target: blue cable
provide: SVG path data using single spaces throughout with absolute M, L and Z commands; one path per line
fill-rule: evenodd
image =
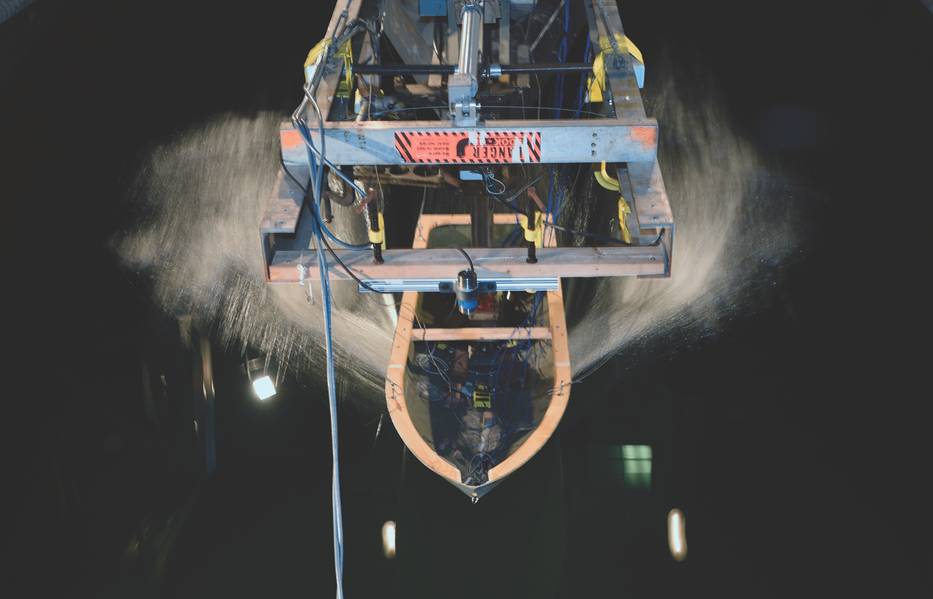
M 554 192 L 549 186 L 549 213 L 553 219 L 550 221 L 556 223 L 563 211 L 567 188 L 557 184 L 559 196 L 554 198 L 552 208 L 551 203 L 550 194 Z M 585 86 L 586 76 L 583 75 L 578 86 L 577 103 L 574 113 L 574 118 L 579 118 L 584 103 L 585 95 Z M 583 62 L 589 62 L 592 58 L 591 54 L 592 48 L 591 39 L 587 36 L 586 44 L 583 57 Z M 558 183 L 563 179 L 569 175 L 569 165 L 561 165 L 558 177 Z
M 317 210 L 322 191 L 324 166 L 323 161 L 324 149 L 322 136 L 321 161 L 318 165 L 310 146 L 308 152 L 313 196 L 314 218 L 312 222 L 312 231 L 316 241 L 318 265 L 320 273 L 323 304 L 326 363 L 326 373 L 331 431 L 332 459 L 332 500 L 334 557 L 336 581 L 336 599 L 343 599 L 343 577 L 344 537 L 342 519 L 342 506 L 340 490 L 339 461 L 335 365 L 334 361 L 332 319 L 332 297 L 328 269 L 324 249 L 322 230 L 326 230 Z M 306 138 L 310 143 L 310 135 Z
M 562 63 L 566 62 L 569 49 L 569 31 L 571 15 L 570 10 L 570 1 L 564 2 L 563 21 L 563 34 L 557 52 L 557 59 L 558 63 Z M 562 108 L 564 95 L 564 76 L 561 72 L 555 79 L 555 100 L 554 105 L 555 109 Z
M 582 74 L 578 89 L 578 96 L 577 105 L 574 118 L 579 118 L 583 106 L 585 95 L 585 83 L 587 80 L 587 74 Z M 591 38 L 587 36 L 583 59 L 583 63 L 589 63 L 592 58 L 591 53 L 592 48 L 591 43 Z
M 318 264 L 320 272 L 323 302 L 326 358 L 326 372 L 330 417 L 333 461 L 334 465 L 332 479 L 332 502 L 334 518 L 334 537 L 335 567 L 337 579 L 337 599 L 342 599 L 343 559 L 344 550 L 343 543 L 342 509 L 340 492 L 339 459 L 337 417 L 335 369 L 333 350 L 332 311 L 332 298 L 328 270 L 319 223 L 316 219 L 313 226 L 318 246 Z
M 315 197 L 311 208 L 319 224 L 324 235 L 338 245 L 349 250 L 367 250 L 371 249 L 371 244 L 352 244 L 342 240 L 335 235 L 326 225 L 321 217 L 319 212 L 320 192 L 315 191 Z M 318 187 L 323 184 L 323 164 L 319 169 L 315 170 L 314 164 L 316 163 L 313 152 L 309 148 L 308 152 L 309 160 L 312 165 L 312 177 L 316 177 Z M 298 129 L 304 140 L 307 145 L 313 147 L 313 143 L 306 125 L 300 121 L 298 123 Z

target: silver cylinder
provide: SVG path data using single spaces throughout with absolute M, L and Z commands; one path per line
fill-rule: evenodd
M 472 81 L 479 81 L 480 57 L 484 19 L 482 8 L 477 2 L 464 5 L 460 41 L 460 48 L 457 73 L 469 76 Z

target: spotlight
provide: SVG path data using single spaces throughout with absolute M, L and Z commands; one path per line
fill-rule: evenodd
M 261 377 L 256 379 L 252 383 L 254 391 L 260 400 L 265 400 L 272 397 L 276 394 L 275 386 L 268 374 Z
M 259 400 L 264 401 L 276 395 L 276 389 L 274 381 L 267 371 L 267 364 L 268 360 L 260 357 L 252 359 L 247 361 L 245 367 L 253 388 L 254 393 Z
M 396 523 L 392 520 L 384 522 L 382 529 L 382 538 L 385 557 L 388 559 L 394 558 L 396 554 Z

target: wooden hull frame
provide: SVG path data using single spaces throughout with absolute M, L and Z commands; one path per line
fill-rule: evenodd
M 546 443 L 556 429 L 565 411 L 569 398 L 572 381 L 572 374 L 562 291 L 559 285 L 556 291 L 547 291 L 548 327 L 515 328 L 509 327 L 424 329 L 414 327 L 414 321 L 420 292 L 404 292 L 386 377 L 386 397 L 388 412 L 397 431 L 412 454 L 428 468 L 474 499 L 481 497 L 496 485 L 531 459 Z M 409 413 L 405 398 L 405 375 L 413 341 L 493 341 L 509 339 L 529 339 L 550 340 L 552 345 L 554 384 L 549 404 L 538 425 L 527 437 L 520 446 L 501 462 L 489 470 L 487 483 L 477 486 L 462 484 L 460 470 L 437 453 L 417 431 Z M 470 226 L 470 214 L 422 214 L 419 220 L 412 249 L 426 249 L 431 230 L 444 226 Z M 494 224 L 515 224 L 515 216 L 510 214 L 494 214 Z M 553 235 L 546 235 L 545 247 L 554 247 L 556 243 Z

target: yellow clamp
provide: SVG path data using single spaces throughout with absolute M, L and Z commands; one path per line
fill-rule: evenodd
M 534 229 L 528 228 L 528 220 L 526 215 L 518 215 L 519 222 L 524 232 L 525 241 L 534 243 L 537 248 L 543 247 L 544 234 L 543 217 L 543 213 L 539 211 L 535 211 L 534 224 Z
M 321 39 L 309 52 L 304 63 L 304 69 L 306 82 L 310 82 L 313 76 L 315 70 L 327 52 L 327 50 L 331 43 L 331 39 Z M 347 88 L 338 90 L 341 93 L 349 94 L 353 91 L 352 70 L 352 64 L 353 60 L 351 43 L 348 39 L 335 54 L 344 58 L 344 64 L 345 80 L 341 83 Z
M 600 51 L 593 62 L 593 75 L 589 77 L 587 88 L 590 102 L 603 102 L 603 92 L 606 88 L 606 79 L 605 56 L 614 53 L 611 41 L 605 36 L 599 36 Z M 639 64 L 644 65 L 643 55 L 636 45 L 626 36 L 616 33 L 615 40 L 620 52 L 629 53 Z
M 324 53 L 331 41 L 325 38 L 319 41 L 315 46 L 311 48 L 304 63 L 304 67 L 306 75 L 306 80 L 310 81 L 309 73 L 309 69 L 313 69 L 313 68 Z
M 381 245 L 382 249 L 386 249 L 384 230 L 385 230 L 384 223 L 383 214 L 380 210 L 378 213 L 378 220 L 379 230 L 374 232 L 371 228 L 368 230 L 369 242 L 372 244 L 377 244 Z
M 624 196 L 620 195 L 618 202 L 619 221 L 620 233 L 623 241 L 628 244 L 631 244 L 632 240 L 631 234 L 628 227 L 627 217 L 631 213 L 631 209 Z
M 620 232 L 622 239 L 625 243 L 631 243 L 631 234 L 628 227 L 627 217 L 631 214 L 631 209 L 627 201 L 620 193 L 618 204 L 618 217 Z M 621 187 L 620 182 L 610 176 L 607 170 L 606 162 L 602 162 L 600 170 L 593 173 L 600 186 L 610 191 L 621 192 Z

